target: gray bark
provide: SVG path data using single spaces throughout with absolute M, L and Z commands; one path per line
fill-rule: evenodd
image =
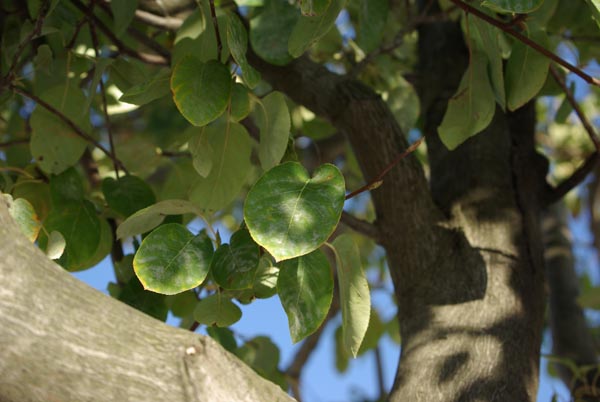
M 169 326 L 148 316 L 89 287 L 51 261 L 21 234 L 9 214 L 4 198 L 0 198 L 0 276 L 2 283 L 0 290 L 0 400 L 4 402 L 55 401 L 72 402 L 95 401 L 101 402 L 152 401 L 257 401 L 290 401 L 294 400 L 277 386 L 265 380 L 211 339 L 191 332 Z

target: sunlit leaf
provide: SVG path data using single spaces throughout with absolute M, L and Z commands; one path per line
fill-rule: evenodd
M 339 222 L 345 198 L 345 188 L 343 176 L 334 165 L 326 164 L 316 169 L 312 178 L 300 163 L 287 162 L 271 169 L 256 182 L 247 195 L 244 208 L 244 218 L 254 240 L 266 249 L 279 261 L 307 254 L 316 249 L 326 241 Z
M 343 339 L 344 349 L 353 356 L 356 357 L 368 327 L 369 323 L 371 308 L 369 286 L 364 272 L 361 266 L 360 255 L 358 249 L 351 236 L 352 235 L 344 234 L 335 239 L 333 243 L 335 250 L 336 261 L 342 316 Z
M 298 342 L 318 329 L 327 315 L 332 300 L 333 290 L 333 278 L 330 266 L 326 256 L 319 249 L 309 254 L 282 262 L 277 283 L 277 288 L 280 299 L 287 315 L 291 337 L 294 343 Z
M 197 305 L 194 311 L 194 317 L 199 324 L 204 324 L 208 326 L 226 327 L 231 325 L 238 321 L 241 317 L 242 313 L 239 307 L 228 298 L 223 296 L 219 293 L 203 298 Z
M 173 223 L 160 226 L 146 237 L 135 255 L 133 265 L 136 274 L 145 289 L 167 295 L 179 293 L 202 284 L 208 273 L 213 253 L 212 241 L 202 232 L 196 236 L 189 232 L 183 225 Z
M 517 13 L 528 13 L 533 11 L 540 7 L 545 0 L 484 0 L 481 4 L 486 7 L 498 12 Z
M 61 257 L 64 251 L 66 246 L 66 242 L 62 234 L 56 231 L 52 231 L 49 235 L 48 240 L 46 247 L 46 254 L 48 258 L 53 259 L 57 259 Z
M 2 194 L 8 201 L 10 214 L 17 224 L 22 232 L 31 242 L 35 241 L 41 228 L 41 223 L 33 207 L 26 199 L 22 198 L 15 199 L 13 200 L 11 196 L 7 194 Z
M 255 273 L 253 286 L 252 288 L 254 296 L 258 298 L 269 298 L 277 293 L 277 288 L 276 288 L 279 271 L 278 267 L 273 266 L 271 258 L 265 255 L 260 259 L 258 267 Z
M 229 71 L 226 66 L 214 60 L 203 63 L 190 56 L 182 58 L 174 68 L 171 80 L 171 87 L 174 101 L 182 115 L 192 124 L 198 126 L 203 126 L 218 118 L 226 109 L 230 96 L 232 81 Z

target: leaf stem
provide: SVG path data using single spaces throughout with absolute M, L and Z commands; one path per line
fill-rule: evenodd
M 449 0 L 454 4 L 466 12 L 470 13 L 507 33 L 544 56 L 579 76 L 590 84 L 595 85 L 600 87 L 600 80 L 587 74 L 579 68 L 571 64 L 519 32 L 514 29 L 513 24 L 506 24 L 488 15 L 474 7 L 459 0 Z
M 214 4 L 214 0 L 209 0 L 210 9 L 212 20 L 213 25 L 215 32 L 217 44 L 217 60 L 219 60 L 220 62 L 222 51 L 222 44 L 219 30 L 218 21 L 216 14 L 215 6 Z
M 404 158 L 409 155 L 417 149 L 424 139 L 424 137 L 421 137 L 400 154 L 381 171 L 378 176 L 365 185 L 356 190 L 355 190 L 348 194 L 345 198 L 347 200 L 356 196 L 366 191 L 374 189 L 378 187 L 382 184 L 384 176 Z

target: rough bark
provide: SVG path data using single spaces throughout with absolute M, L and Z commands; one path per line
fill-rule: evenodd
M 89 287 L 49 260 L 21 234 L 9 215 L 4 199 L 0 197 L 0 276 L 2 283 L 0 290 L 0 396 L 1 402 L 70 401 L 124 402 L 129 401 L 257 401 L 289 401 L 293 400 L 277 386 L 261 378 L 246 365 L 209 338 L 167 325 L 148 316 Z

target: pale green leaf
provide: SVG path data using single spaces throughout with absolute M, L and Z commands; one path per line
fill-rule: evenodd
M 267 170 L 278 164 L 286 151 L 291 124 L 289 111 L 283 95 L 279 92 L 275 91 L 263 98 L 259 105 L 260 106 L 255 112 L 257 124 L 260 130 L 259 157 L 260 162 L 263 169 Z
M 593 17 L 600 28 L 600 0 L 586 0 L 592 12 Z
M 248 62 L 246 57 L 248 38 L 246 30 L 239 17 L 235 14 L 228 14 L 227 35 L 227 40 L 231 54 L 235 61 L 241 69 L 243 74 L 243 79 L 250 88 L 254 88 L 260 80 L 260 73 L 253 68 Z
M 145 289 L 158 293 L 169 295 L 179 293 L 198 286 L 202 283 L 208 274 L 213 251 L 212 242 L 203 231 L 195 237 L 185 226 L 174 223 L 161 225 L 146 237 L 137 251 L 134 258 L 133 264 L 135 272 Z
M 294 343 L 298 342 L 318 329 L 327 315 L 332 300 L 333 290 L 333 276 L 326 256 L 319 249 L 309 254 L 282 262 L 280 268 L 277 284 L 277 288 L 280 299 L 287 315 L 291 337 Z
M 343 176 L 334 165 L 326 164 L 316 169 L 312 178 L 301 164 L 296 162 L 287 162 L 273 168 L 267 172 L 256 182 L 247 195 L 244 208 L 244 218 L 254 240 L 266 249 L 279 261 L 307 254 L 321 246 L 333 232 L 340 219 L 345 197 L 345 186 Z
M 24 198 L 18 198 L 13 200 L 11 196 L 7 194 L 3 194 L 7 200 L 9 205 L 9 213 L 15 221 L 23 234 L 26 236 L 29 241 L 34 242 L 36 239 L 41 228 L 41 223 L 32 205 Z
M 251 140 L 245 128 L 237 123 L 228 122 L 220 123 L 207 126 L 203 134 L 207 136 L 207 141 L 213 151 L 212 168 L 206 178 L 198 177 L 191 190 L 190 200 L 201 208 L 214 211 L 225 207 L 232 202 L 246 182 L 251 166 L 250 160 L 251 148 Z
M 203 63 L 193 57 L 184 57 L 174 68 L 171 80 L 171 87 L 174 101 L 182 115 L 192 124 L 198 126 L 203 126 L 218 118 L 225 110 L 229 101 L 232 83 L 231 76 L 226 66 L 214 60 Z
M 226 327 L 231 325 L 238 321 L 241 317 L 242 313 L 239 307 L 228 298 L 218 293 L 202 299 L 197 305 L 194 311 L 194 317 L 197 322 L 209 326 Z
M 487 74 L 487 57 L 479 52 L 473 51 L 470 65 L 464 74 L 458 89 L 448 103 L 448 107 L 438 131 L 442 142 L 451 150 L 455 148 L 470 137 L 480 132 L 488 126 L 492 119 L 495 111 L 495 96 Z
M 370 318 L 371 307 L 369 286 L 364 272 L 361 266 L 361 261 L 358 248 L 350 235 L 344 234 L 335 239 L 333 243 L 335 251 L 342 316 L 343 339 L 344 349 L 356 357 L 368 327 Z
M 259 261 L 259 247 L 252 239 L 247 229 L 243 228 L 234 233 L 230 239 L 230 243 L 221 245 L 215 252 L 211 265 L 211 272 L 214 279 L 222 288 L 236 290 L 251 288 L 254 283 L 254 280 Z
M 600 288 L 596 287 L 589 287 L 584 290 L 577 300 L 580 305 L 584 308 L 589 308 L 593 309 L 600 310 Z
M 37 105 L 31 116 L 30 121 L 32 131 L 30 144 L 31 154 L 44 172 L 58 174 L 77 163 L 84 151 L 87 144 L 74 130 L 53 113 L 45 109 L 41 105 Z M 86 100 L 82 92 L 75 85 L 54 87 L 42 94 L 41 98 L 62 113 L 89 134 L 90 124 L 85 108 Z
M 543 4 L 544 0 L 485 0 L 480 4 L 493 10 L 498 12 L 515 13 L 529 13 L 535 10 Z
M 332 0 L 326 11 L 322 15 L 314 16 L 301 16 L 291 33 L 288 44 L 288 51 L 291 56 L 298 57 L 304 53 L 308 48 L 326 34 L 329 30 L 335 26 L 335 22 L 340 12 L 345 5 L 346 0 Z
M 202 211 L 197 206 L 190 202 L 185 200 L 165 200 L 138 211 L 126 219 L 117 229 L 117 238 L 121 239 L 148 232 L 161 224 L 166 216 L 171 215 L 178 215 L 190 213 L 198 215 L 202 215 Z
M 45 252 L 47 257 L 54 260 L 60 258 L 64 251 L 66 246 L 66 241 L 62 234 L 56 231 L 52 231 L 49 235 L 47 244 Z
M 519 41 L 515 41 L 512 52 L 507 62 L 505 75 L 508 109 L 514 111 L 535 97 L 543 87 L 547 77 L 550 63 L 549 59 L 530 47 Z M 528 37 L 542 46 L 546 46 L 547 42 L 547 36 L 542 30 L 532 30 L 527 33 Z
M 119 99 L 119 101 L 137 105 L 143 105 L 167 95 L 170 93 L 170 81 L 171 73 L 169 68 L 163 68 L 155 75 L 149 79 L 149 80 L 131 87 L 126 91 L 123 94 Z

